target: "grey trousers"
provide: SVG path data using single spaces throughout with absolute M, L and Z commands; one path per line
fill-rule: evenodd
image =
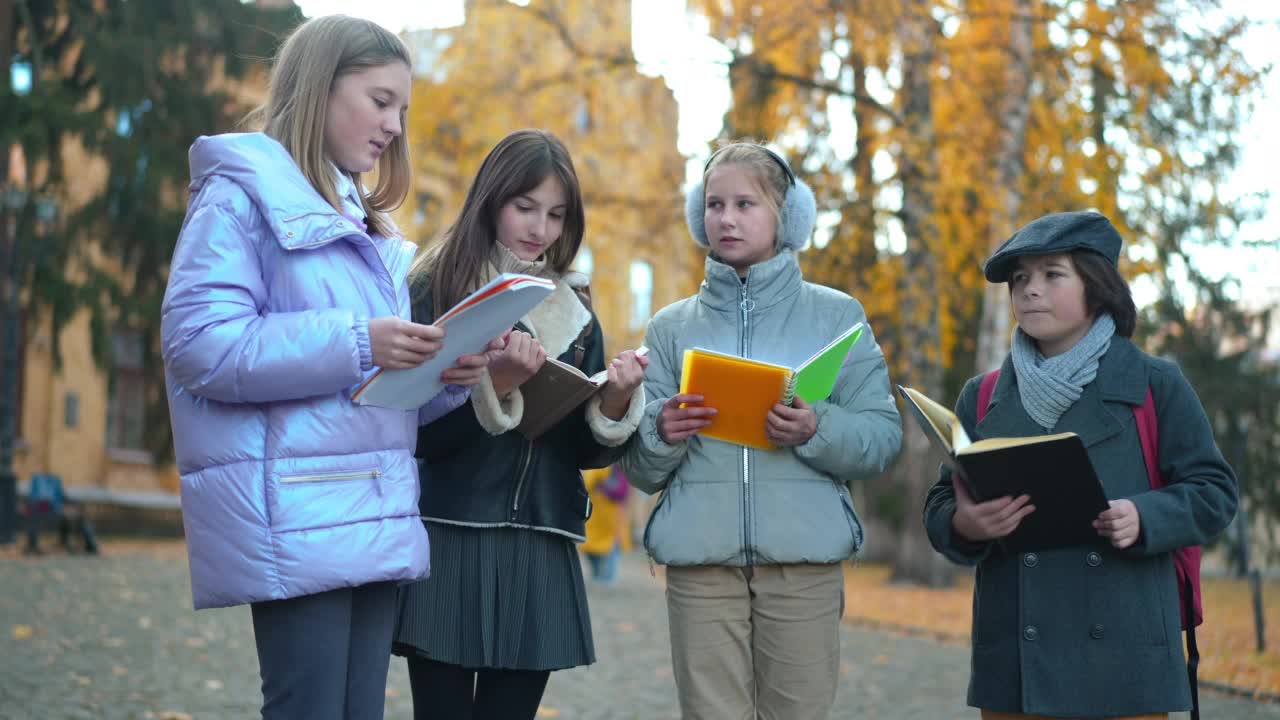
M 841 564 L 811 565 L 793 564 L 749 568 L 718 566 L 666 567 L 666 581 L 673 670 L 683 720 L 821 720 L 827 718 L 834 702 L 839 664 L 839 626 L 843 603 L 843 570 Z
M 397 584 L 375 583 L 284 600 L 254 603 L 251 608 L 262 682 L 264 720 L 303 718 L 310 720 L 382 720 L 384 712 L 386 685 L 396 613 Z

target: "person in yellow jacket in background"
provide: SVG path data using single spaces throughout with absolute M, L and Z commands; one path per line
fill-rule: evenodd
M 621 553 L 630 551 L 632 543 L 625 510 L 629 491 L 629 485 L 621 469 L 616 466 L 607 468 L 583 470 L 583 477 L 593 508 L 586 525 L 586 541 L 580 546 L 589 561 L 593 581 L 603 584 L 611 583 L 616 579 Z

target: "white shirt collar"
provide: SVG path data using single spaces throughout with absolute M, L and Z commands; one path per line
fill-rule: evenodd
M 364 218 L 364 211 L 361 201 L 361 195 L 349 174 L 339 170 L 337 166 L 330 162 L 336 177 L 336 191 L 343 205 L 343 211 L 357 218 Z

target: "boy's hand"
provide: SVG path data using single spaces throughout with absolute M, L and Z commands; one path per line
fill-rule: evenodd
M 1035 510 L 1027 494 L 1015 498 L 1008 496 L 981 503 L 975 502 L 960 478 L 953 476 L 953 485 L 956 502 L 956 510 L 952 520 L 953 530 L 962 538 L 972 542 L 984 542 L 1004 537 L 1013 532 L 1025 517 Z
M 1141 522 L 1140 515 L 1136 506 L 1132 501 L 1125 499 L 1109 501 L 1110 508 L 1102 512 L 1093 522 L 1093 526 L 1102 537 L 1109 539 L 1114 548 L 1122 549 L 1132 546 L 1137 540 L 1141 532 Z

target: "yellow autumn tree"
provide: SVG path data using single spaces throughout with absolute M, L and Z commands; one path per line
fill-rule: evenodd
M 1203 161 L 1227 155 L 1257 74 L 1235 50 L 1246 24 L 1221 13 L 1216 2 L 1015 0 L 950 2 L 859 0 L 804 6 L 749 0 L 703 0 L 697 4 L 730 52 L 734 106 L 726 116 L 726 134 L 751 134 L 782 146 L 819 196 L 823 244 L 804 255 L 805 274 L 861 298 L 888 354 L 895 380 L 950 399 L 967 377 L 993 366 L 1008 350 L 1007 290 L 985 285 L 979 263 L 1018 226 L 1044 213 L 1092 207 L 1111 217 L 1132 246 L 1154 248 L 1157 259 L 1171 255 L 1170 241 L 1158 232 L 1168 198 L 1200 181 L 1201 192 L 1216 193 L 1225 163 Z M 920 438 L 909 422 L 893 491 L 902 521 L 896 562 L 900 576 L 933 583 L 943 576 L 930 562 L 919 560 L 922 536 L 915 515 L 927 477 Z M 1232 216 L 1220 201 L 1196 204 L 1207 227 Z M 1163 270 L 1159 262 L 1130 262 L 1126 256 L 1121 268 L 1131 274 Z
M 578 172 L 586 206 L 587 228 L 581 261 L 590 256 L 593 301 L 613 350 L 639 344 L 647 318 L 662 306 L 694 291 L 701 276 L 701 261 L 684 227 L 681 190 L 685 161 L 676 148 L 677 107 L 663 80 L 639 74 L 631 49 L 630 1 L 624 0 L 533 0 L 522 7 L 503 0 L 474 0 L 466 4 L 466 20 L 460 27 L 410 34 L 418 65 L 408 126 L 416 185 L 400 214 L 401 223 L 423 246 L 436 239 L 455 215 L 483 157 L 507 132 L 524 127 L 540 127 L 552 131 L 567 144 Z M 647 300 L 642 285 L 652 285 Z

